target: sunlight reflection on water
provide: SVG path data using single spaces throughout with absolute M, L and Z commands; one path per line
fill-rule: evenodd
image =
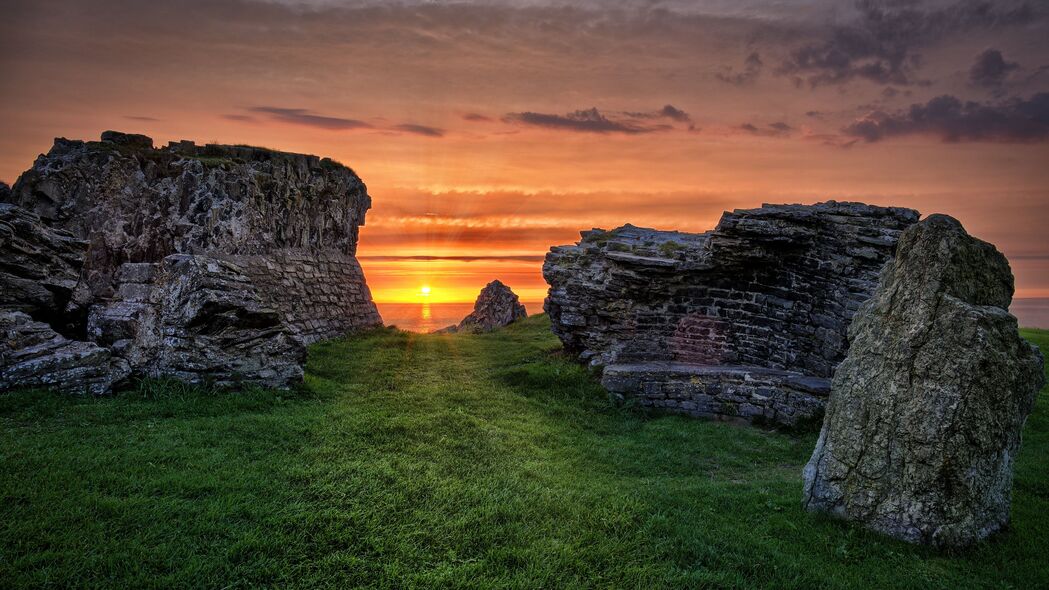
M 438 303 L 423 302 L 419 303 L 380 303 L 376 304 L 386 326 L 393 326 L 410 331 L 424 333 L 431 332 L 448 326 L 457 324 L 467 315 L 473 311 L 473 303 Z M 523 302 L 529 314 L 541 313 L 542 309 L 542 302 Z

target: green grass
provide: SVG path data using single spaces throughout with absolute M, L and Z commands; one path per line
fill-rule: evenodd
M 811 452 L 815 438 L 642 412 L 612 405 L 584 370 L 560 355 L 544 317 L 533 317 L 509 329 L 488 335 L 417 335 L 388 330 L 312 347 L 305 388 L 293 393 L 256 390 L 229 395 L 153 382 L 111 399 L 72 399 L 34 391 L 0 396 L 0 587 L 229 588 L 257 587 L 580 588 L 790 587 L 797 588 L 1034 588 L 1049 583 L 1049 402 L 1044 391 L 1027 427 L 1017 466 L 1012 530 L 965 553 L 942 554 L 898 542 L 800 510 L 801 468 Z M 1049 349 L 1049 332 L 1027 330 L 1024 335 Z

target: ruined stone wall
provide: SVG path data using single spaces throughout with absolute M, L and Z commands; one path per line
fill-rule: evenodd
M 359 229 L 372 202 L 364 184 L 352 170 L 328 159 L 246 146 L 196 145 L 185 140 L 157 150 L 149 137 L 106 131 L 99 142 L 58 139 L 10 189 L 0 191 L 0 245 L 0 312 L 26 312 L 71 340 L 54 340 L 53 352 L 40 359 L 14 348 L 0 355 L 0 368 L 7 376 L 18 361 L 17 382 L 55 384 L 60 390 L 99 393 L 128 375 L 171 376 L 190 382 L 233 386 L 244 382 L 285 388 L 301 380 L 306 344 L 382 324 L 355 255 Z M 53 334 L 14 314 L 4 320 L 10 342 L 32 342 Z M 93 351 L 84 370 L 100 374 L 111 371 L 113 379 L 99 378 L 87 389 L 76 384 L 66 369 L 82 350 Z M 42 367 L 38 376 L 24 374 L 34 366 Z
M 117 272 L 123 263 L 158 262 L 170 254 L 206 255 L 239 260 L 268 299 L 306 343 L 381 324 L 355 255 L 359 229 L 372 202 L 364 184 L 352 170 L 329 159 L 246 146 L 205 145 L 182 141 L 157 150 L 149 137 L 107 131 L 98 142 L 57 139 L 52 149 L 19 178 L 6 199 L 39 215 L 46 224 L 90 242 L 69 310 L 70 322 L 83 324 L 92 306 L 112 300 L 118 286 Z
M 381 325 L 382 321 L 372 301 L 361 267 L 355 257 L 336 251 L 313 252 L 298 250 L 286 250 L 267 256 L 252 256 L 232 257 L 257 286 L 263 299 L 267 304 L 280 312 L 296 337 L 306 344 L 362 328 Z
M 916 211 L 831 201 L 814 205 L 771 205 L 726 213 L 715 230 L 704 234 L 658 231 L 626 225 L 613 231 L 585 231 L 579 244 L 552 248 L 542 269 L 551 289 L 545 305 L 555 331 L 567 348 L 595 367 L 654 365 L 646 369 L 648 387 L 616 385 L 607 380 L 619 394 L 659 400 L 657 382 L 675 383 L 680 372 L 655 369 L 673 364 L 721 367 L 734 372 L 749 367 L 768 369 L 783 383 L 798 375 L 827 380 L 847 350 L 846 330 L 850 319 L 876 287 L 879 269 L 891 256 L 900 232 L 919 218 Z M 749 419 L 752 411 L 735 402 L 711 406 L 710 414 Z M 689 378 L 715 386 L 722 379 L 708 370 Z M 790 412 L 774 408 L 760 411 L 778 423 Z M 830 383 L 812 388 L 816 395 L 825 395 Z M 622 376 L 624 368 L 610 372 Z

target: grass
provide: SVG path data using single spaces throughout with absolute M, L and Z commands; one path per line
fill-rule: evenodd
M 797 436 L 615 407 L 583 369 L 559 355 L 545 317 L 538 316 L 491 335 L 419 335 L 387 330 L 312 347 L 305 388 L 294 393 L 252 390 L 230 395 L 153 382 L 110 399 L 74 399 L 32 391 L 0 396 L 0 587 L 239 588 L 266 586 L 285 588 L 572 588 L 780 587 L 785 588 L 1034 588 L 1049 583 L 1049 398 L 1044 390 L 1028 425 L 1017 465 L 1012 530 L 963 553 L 943 554 L 905 544 L 800 510 L 801 470 L 814 445 L 814 435 Z M 1025 336 L 1049 349 L 1049 331 L 1024 331 Z

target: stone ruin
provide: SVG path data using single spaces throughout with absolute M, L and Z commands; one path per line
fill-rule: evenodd
M 61 139 L 8 189 L 0 190 L 0 218 L 0 310 L 4 341 L 0 351 L 0 388 L 41 385 L 68 391 L 102 393 L 128 375 L 171 376 L 190 382 L 223 385 L 246 383 L 283 387 L 301 381 L 307 343 L 382 324 L 355 255 L 359 228 L 371 203 L 365 185 L 353 171 L 331 160 L 246 146 L 205 145 L 182 141 L 157 150 L 149 137 L 107 131 L 97 143 Z M 93 375 L 109 375 L 92 381 L 70 377 L 78 367 Z
M 863 523 L 867 527 L 903 540 L 944 547 L 967 546 L 1005 527 L 1009 520 L 1014 458 L 1019 450 L 1022 427 L 1044 382 L 1043 360 L 1037 349 L 1019 336 L 1016 319 L 1007 312 L 1013 293 L 1013 278 L 1006 258 L 991 245 L 969 236 L 955 219 L 936 214 L 903 232 L 896 258 L 886 266 L 876 293 L 855 317 L 849 331 L 851 348 L 834 376 L 832 394 L 818 444 L 804 472 L 804 503 L 807 508 Z
M 772 205 L 726 213 L 712 232 L 693 234 L 625 226 L 611 231 L 591 230 L 576 245 L 555 247 L 548 253 L 542 271 L 550 287 L 545 306 L 555 332 L 567 350 L 601 371 L 602 384 L 615 396 L 635 398 L 645 406 L 701 417 L 790 426 L 820 418 L 831 388 L 830 377 L 847 352 L 847 327 L 854 313 L 874 293 L 880 269 L 891 258 L 901 233 L 919 219 L 915 210 L 830 201 L 813 205 Z
M 444 328 L 439 332 L 486 332 L 506 326 L 519 319 L 527 317 L 526 307 L 520 303 L 519 298 L 510 288 L 498 280 L 493 280 L 483 288 L 475 301 L 473 312 L 468 315 L 457 325 Z

